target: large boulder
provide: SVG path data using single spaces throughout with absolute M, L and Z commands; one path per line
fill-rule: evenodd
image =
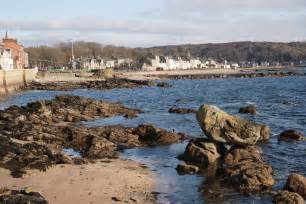
M 294 173 L 295 174 L 291 174 L 288 178 L 284 189 L 289 191 L 297 193 L 303 197 L 305 200 L 306 198 L 306 178 L 304 176 Z
M 227 154 L 224 159 L 223 170 L 225 178 L 229 183 L 237 187 L 239 191 L 244 192 L 259 192 L 264 191 L 270 189 L 274 185 L 273 172 L 272 167 L 263 161 L 261 156 L 262 152 L 258 147 L 254 146 L 248 146 L 246 147 L 233 147 Z
M 276 194 L 273 200 L 274 203 L 277 204 L 304 204 L 304 199 L 298 194 L 293 192 L 285 191 L 280 191 L 280 192 Z
M 255 122 L 248 121 L 237 116 L 232 116 L 221 110 L 215 106 L 208 105 L 204 105 L 199 108 L 197 115 L 197 119 L 203 131 L 208 138 L 216 142 L 231 144 L 242 145 L 254 145 L 260 140 L 269 140 L 270 130 L 268 126 L 254 123 Z
M 183 160 L 188 163 L 191 163 L 198 166 L 198 167 L 205 168 L 212 164 L 214 164 L 218 158 L 219 159 L 221 157 L 222 151 L 220 145 L 217 144 L 206 139 L 200 138 L 202 139 L 191 140 L 187 146 L 184 153 L 183 154 L 179 156 L 179 159 Z

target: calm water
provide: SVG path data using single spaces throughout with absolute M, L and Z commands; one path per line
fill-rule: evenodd
M 18 94 L 0 102 L 0 109 L 6 108 L 11 105 L 22 105 L 40 99 L 49 99 L 59 94 L 71 94 L 112 101 L 121 102 L 128 107 L 141 109 L 146 112 L 134 120 L 128 120 L 122 117 L 116 117 L 105 120 L 100 120 L 84 123 L 89 126 L 98 126 L 116 124 L 121 124 L 129 126 L 136 126 L 142 123 L 150 123 L 163 128 L 183 132 L 196 137 L 204 137 L 193 114 L 183 115 L 169 114 L 168 109 L 173 106 L 197 109 L 200 105 L 206 103 L 216 105 L 230 113 L 237 114 L 239 107 L 248 104 L 256 104 L 259 114 L 255 116 L 242 115 L 246 118 L 269 125 L 272 131 L 272 135 L 268 144 L 262 145 L 265 159 L 272 165 L 276 173 L 275 177 L 276 181 L 275 189 L 281 189 L 287 177 L 292 172 L 297 172 L 306 175 L 306 142 L 292 143 L 281 143 L 277 141 L 277 135 L 284 130 L 293 128 L 306 134 L 306 77 L 289 77 L 287 78 L 228 79 L 224 80 L 192 80 L 170 81 L 174 88 L 164 89 L 154 87 L 137 89 L 117 89 L 108 91 L 78 90 L 66 92 L 32 91 Z M 131 149 L 122 153 L 122 157 L 142 162 L 151 168 L 158 182 L 157 187 L 155 191 L 160 193 L 159 199 L 160 203 L 271 203 L 271 198 L 253 197 L 242 196 L 236 193 L 227 194 L 221 201 L 215 202 L 209 201 L 198 191 L 198 187 L 205 181 L 205 177 L 199 176 L 179 176 L 174 169 L 179 162 L 175 157 L 184 151 L 186 143 L 166 147 Z M 284 105 L 285 100 L 289 105 Z

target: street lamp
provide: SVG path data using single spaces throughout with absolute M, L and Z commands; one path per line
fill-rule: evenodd
M 69 39 L 68 41 L 71 41 L 71 57 L 72 69 L 75 69 L 76 67 L 75 59 L 74 52 L 74 43 L 73 39 Z

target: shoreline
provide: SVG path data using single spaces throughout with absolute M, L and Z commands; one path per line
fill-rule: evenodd
M 300 75 L 304 76 L 304 74 L 297 73 L 289 70 L 293 69 L 298 67 L 259 67 L 257 68 L 250 68 L 228 69 L 206 69 L 198 70 L 200 69 L 188 70 L 182 70 L 160 71 L 144 71 L 122 72 L 117 72 L 117 75 L 123 78 L 138 80 L 153 80 L 172 79 L 176 80 L 185 79 L 203 79 L 226 78 L 244 78 L 267 77 L 291 76 L 300 76 Z M 269 71 L 271 73 L 265 73 L 265 71 Z
M 5 187 L 11 189 L 17 189 L 28 188 L 32 191 L 40 192 L 50 204 L 83 203 L 99 204 L 102 201 L 106 203 L 154 203 L 155 199 L 152 193 L 154 191 L 155 183 L 152 173 L 147 167 L 134 161 L 121 159 L 117 159 L 113 160 L 106 160 L 98 161 L 94 164 L 80 165 L 57 165 L 50 168 L 45 172 L 40 172 L 36 170 L 32 170 L 28 171 L 24 178 L 13 178 L 8 170 L 0 168 L 0 173 L 1 187 Z

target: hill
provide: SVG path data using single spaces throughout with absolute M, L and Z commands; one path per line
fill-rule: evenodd
M 189 55 L 193 57 L 206 58 L 212 58 L 218 60 L 225 60 L 237 62 L 247 61 L 262 62 L 266 61 L 269 62 L 273 62 L 277 61 L 282 62 L 298 62 L 302 60 L 306 60 L 306 42 L 279 43 L 271 42 L 233 42 L 231 43 L 207 44 L 189 44 L 185 45 L 165 46 L 155 47 L 143 49 L 144 48 L 137 48 L 138 52 L 152 53 L 155 55 L 184 56 Z
M 76 42 L 74 45 L 75 58 L 83 57 L 104 58 L 109 59 L 130 58 L 139 63 L 147 60 L 155 55 L 166 56 L 174 56 L 189 57 L 205 59 L 211 58 L 219 61 L 224 60 L 235 62 L 275 62 L 286 63 L 293 62 L 298 63 L 302 61 L 306 62 L 306 42 L 279 43 L 275 42 L 239 42 L 210 44 L 191 44 L 181 45 L 165 46 L 146 48 L 134 48 L 118 47 L 109 45 L 107 46 L 92 42 Z M 36 64 L 42 61 L 53 65 L 60 64 L 68 64 L 71 58 L 71 44 L 67 43 L 60 43 L 54 46 L 42 46 L 25 48 L 29 55 L 31 63 Z

